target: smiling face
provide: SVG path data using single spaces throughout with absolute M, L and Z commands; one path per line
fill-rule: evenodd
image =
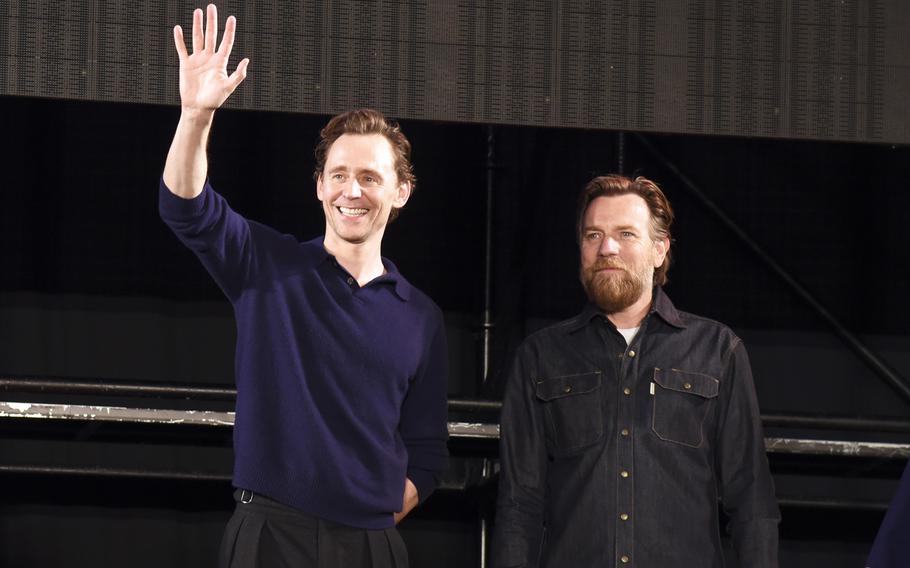
M 326 244 L 328 248 L 345 243 L 360 244 L 381 241 L 391 210 L 404 206 L 410 194 L 410 183 L 400 182 L 395 172 L 395 160 L 391 145 L 385 137 L 379 134 L 344 134 L 334 141 L 328 151 L 324 168 L 317 182 L 317 196 L 322 203 L 326 221 Z
M 668 239 L 654 238 L 651 233 L 651 222 L 649 209 L 644 199 L 634 193 L 599 197 L 591 201 L 584 215 L 581 226 L 581 280 L 589 298 L 607 314 L 618 313 L 639 302 L 649 303 L 653 284 L 654 270 L 663 263 L 669 244 Z

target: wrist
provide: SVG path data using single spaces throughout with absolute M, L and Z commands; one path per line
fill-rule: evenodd
M 182 106 L 180 120 L 184 122 L 191 123 L 198 125 L 206 126 L 212 122 L 214 114 L 214 109 L 205 109 Z

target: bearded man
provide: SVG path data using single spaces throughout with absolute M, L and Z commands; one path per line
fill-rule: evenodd
M 501 472 L 493 547 L 494 567 L 584 567 L 603 566 L 655 568 L 680 567 L 718 568 L 725 565 L 718 510 L 719 501 L 728 517 L 734 552 L 741 567 L 777 567 L 779 513 L 767 461 L 758 406 L 747 354 L 740 339 L 723 324 L 677 310 L 663 290 L 670 260 L 672 209 L 662 190 L 650 180 L 612 175 L 592 179 L 579 197 L 578 222 L 582 283 L 590 301 L 578 316 L 530 335 L 519 349 L 508 378 L 501 420 Z

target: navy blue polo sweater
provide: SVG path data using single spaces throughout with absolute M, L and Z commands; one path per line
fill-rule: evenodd
M 161 180 L 159 192 L 159 214 L 180 240 L 196 254 L 234 306 L 237 331 L 236 362 L 237 403 L 234 431 L 234 486 L 260 493 L 312 515 L 351 526 L 374 529 L 393 526 L 393 513 L 401 509 L 405 478 L 413 480 L 422 502 L 433 490 L 447 462 L 446 395 L 447 350 L 441 311 L 429 298 L 407 282 L 389 260 L 382 259 L 388 273 L 360 287 L 324 248 L 322 237 L 303 243 L 235 213 L 207 182 L 200 196 L 188 200 L 173 195 Z

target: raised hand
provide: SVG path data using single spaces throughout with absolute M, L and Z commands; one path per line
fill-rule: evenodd
M 192 111 L 212 111 L 220 107 L 246 77 L 249 59 L 245 58 L 239 62 L 234 72 L 228 75 L 227 66 L 235 38 L 236 18 L 232 16 L 228 17 L 220 46 L 215 50 L 218 30 L 216 5 L 208 4 L 205 29 L 203 33 L 203 14 L 201 9 L 194 10 L 193 17 L 192 42 L 193 53 L 188 55 L 181 26 L 177 25 L 174 29 L 174 39 L 180 63 L 179 85 L 182 109 Z

